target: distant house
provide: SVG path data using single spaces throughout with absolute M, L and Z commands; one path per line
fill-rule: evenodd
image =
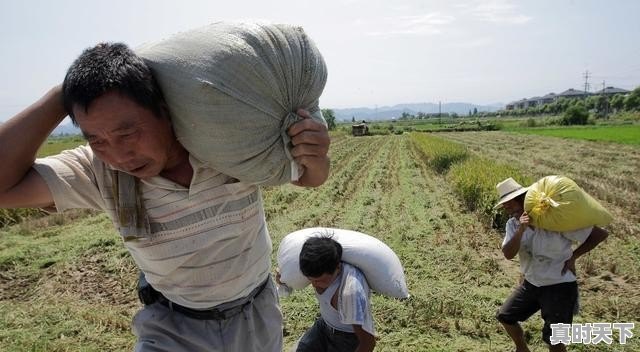
M 554 102 L 556 99 L 561 98 L 575 99 L 582 98 L 593 95 L 601 95 L 612 96 L 618 94 L 627 94 L 631 92 L 624 89 L 612 87 L 606 87 L 605 89 L 592 93 L 574 89 L 569 89 L 559 94 L 549 93 L 541 97 L 536 96 L 528 99 L 524 98 L 520 100 L 511 102 L 505 105 L 505 110 L 525 109 L 531 107 L 542 106 Z
M 607 87 L 595 93 L 595 94 L 601 95 L 612 96 L 618 94 L 626 94 L 630 93 L 630 91 L 624 89 L 612 87 Z
M 523 109 L 527 107 L 527 99 L 522 99 L 520 100 L 508 103 L 505 108 L 506 110 Z
M 571 88 L 557 95 L 558 98 L 570 98 L 568 99 L 582 98 L 592 94 L 591 93 Z
M 539 105 L 539 101 L 540 97 L 532 97 L 534 98 L 527 99 L 525 103 L 526 108 L 533 107 Z
M 549 93 L 539 98 L 538 103 L 540 105 L 548 104 L 553 102 L 557 97 L 557 95 L 556 94 L 552 92 L 553 93 Z

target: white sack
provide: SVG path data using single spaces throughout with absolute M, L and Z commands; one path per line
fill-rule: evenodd
M 409 294 L 402 265 L 396 254 L 383 242 L 373 237 L 359 232 L 341 229 L 327 228 L 307 228 L 288 234 L 280 243 L 277 258 L 281 282 L 294 289 L 301 289 L 307 286 L 309 282 L 299 269 L 299 255 L 305 241 L 312 236 L 318 237 L 329 234 L 333 235 L 332 238 L 341 244 L 343 248 L 342 260 L 359 268 L 364 274 L 371 288 L 378 293 L 397 298 L 407 298 Z
M 302 28 L 288 25 L 275 25 L 219 22 L 175 35 L 165 40 L 138 48 L 137 52 L 150 67 L 161 88 L 170 111 L 174 128 L 179 141 L 190 153 L 216 170 L 245 182 L 268 185 L 284 184 L 299 178 L 299 170 L 289 153 L 290 140 L 286 132 L 290 125 L 302 119 L 294 113 L 299 108 L 305 108 L 312 114 L 314 119 L 326 125 L 319 108 L 319 99 L 327 79 L 326 66 L 320 52 Z

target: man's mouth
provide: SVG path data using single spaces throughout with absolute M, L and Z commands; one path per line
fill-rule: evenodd
M 147 165 L 146 163 L 141 165 L 127 170 L 126 172 L 129 173 L 134 174 L 139 172 L 143 170 L 148 164 Z

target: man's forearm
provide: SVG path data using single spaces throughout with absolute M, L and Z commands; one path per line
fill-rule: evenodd
M 514 258 L 517 253 L 519 252 L 521 241 L 522 236 L 524 232 L 524 228 L 517 228 L 516 232 L 512 238 L 502 247 L 502 251 L 506 259 L 510 259 Z
M 585 242 L 580 245 L 573 253 L 572 257 L 574 260 L 578 258 L 584 254 L 589 252 L 608 237 L 608 232 L 596 226 L 594 226 L 593 230 Z
M 56 86 L 36 102 L 0 126 L 0 164 L 5 166 L 0 170 L 0 192 L 6 191 L 18 183 L 30 169 L 40 146 L 46 139 L 50 133 L 64 118 L 67 114 L 63 106 L 61 86 Z

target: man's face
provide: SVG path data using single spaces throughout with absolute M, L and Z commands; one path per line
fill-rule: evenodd
M 307 277 L 311 283 L 312 286 L 317 289 L 323 290 L 329 287 L 337 277 L 339 274 L 339 266 L 335 271 L 334 273 L 330 274 L 326 273 L 318 277 Z
M 151 111 L 142 107 L 130 99 L 117 92 L 113 91 L 104 94 L 91 103 L 87 112 L 75 105 L 74 112 L 76 120 L 89 144 L 97 157 L 114 168 L 128 173 L 142 179 L 158 175 L 163 170 L 170 167 L 175 163 L 177 142 L 174 136 L 169 119 L 165 117 L 159 118 Z
M 506 214 L 517 219 L 521 216 L 524 211 L 521 204 L 515 198 L 504 203 L 503 204 L 503 208 Z

